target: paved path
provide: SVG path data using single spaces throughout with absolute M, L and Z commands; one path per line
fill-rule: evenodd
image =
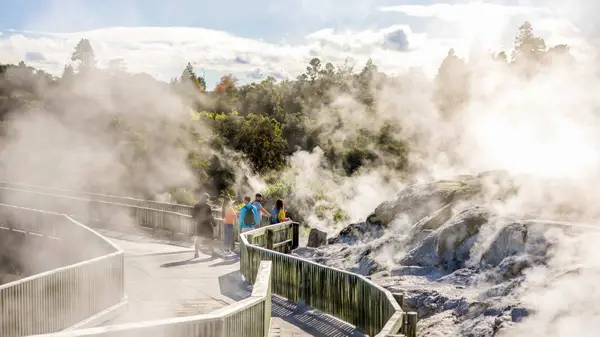
M 250 296 L 253 287 L 241 280 L 238 257 L 226 258 L 215 258 L 201 254 L 199 258 L 192 259 L 193 251 L 182 243 L 178 245 L 166 244 L 163 240 L 111 231 L 99 230 L 125 251 L 125 288 L 129 303 L 128 311 L 103 325 L 108 325 L 207 313 Z M 269 336 L 276 337 L 325 336 L 329 337 L 356 336 L 364 336 L 352 326 L 309 308 L 301 307 L 278 296 L 273 296 L 271 332 Z
M 152 243 L 141 243 L 111 239 L 125 251 L 125 290 L 128 297 L 128 310 L 107 324 L 115 324 L 209 313 L 234 301 L 222 295 L 219 284 L 219 277 L 238 270 L 239 266 L 238 260 L 224 260 L 220 258 L 212 258 L 207 255 L 202 255 L 198 258 L 192 260 L 192 250 L 174 246 Z

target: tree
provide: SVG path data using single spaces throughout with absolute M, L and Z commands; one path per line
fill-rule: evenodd
M 456 56 L 454 49 L 450 49 L 447 55 L 443 60 L 438 70 L 435 80 L 435 96 L 438 106 L 447 118 L 465 102 L 468 100 L 469 88 L 469 69 L 465 62 Z
M 221 140 L 230 146 L 235 150 L 241 152 L 251 165 L 254 170 L 259 173 L 264 173 L 269 171 L 282 169 L 285 165 L 286 160 L 284 155 L 287 145 L 287 143 L 283 136 L 281 125 L 277 121 L 267 116 L 252 113 L 244 117 L 233 114 L 216 116 L 214 120 L 215 129 Z
M 321 62 L 319 58 L 314 58 L 309 62 L 309 66 L 305 69 L 309 79 L 313 82 L 318 78 L 321 71 Z
M 205 92 L 206 88 L 206 83 L 204 78 L 198 77 L 195 72 L 194 67 L 188 62 L 184 69 L 180 78 L 180 82 L 184 84 L 191 84 L 201 92 Z
M 514 43 L 513 61 L 516 61 L 520 59 L 531 60 L 540 60 L 546 50 L 546 45 L 544 39 L 534 35 L 532 25 L 526 20 L 519 28 Z
M 70 81 L 74 78 L 75 74 L 73 67 L 70 65 L 65 65 L 61 78 L 64 81 Z
M 220 92 L 231 93 L 235 91 L 237 85 L 238 79 L 231 74 L 229 74 L 221 77 L 220 81 L 215 87 L 214 91 L 216 92 Z
M 88 39 L 81 39 L 75 47 L 73 52 L 71 56 L 71 61 L 75 62 L 79 60 L 79 69 L 86 68 L 94 67 L 96 64 L 95 53 L 91 44 Z
M 197 78 L 194 68 L 191 64 L 191 63 L 188 62 L 184 69 L 181 76 L 181 80 L 184 81 L 185 79 L 192 80 L 196 78 Z

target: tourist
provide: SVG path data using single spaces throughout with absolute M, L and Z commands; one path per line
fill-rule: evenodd
M 204 241 L 210 249 L 212 258 L 218 255 L 214 249 L 213 241 L 214 237 L 214 225 L 215 221 L 212 214 L 212 210 L 208 202 L 210 196 L 205 193 L 200 196 L 199 201 L 194 206 L 191 214 L 195 224 L 194 249 L 195 249 L 194 258 L 198 258 L 201 244 L 201 241 Z
M 275 204 L 271 212 L 270 219 L 270 224 L 275 224 L 287 221 L 290 221 L 290 218 L 287 218 L 283 200 L 279 199 L 277 199 Z
M 223 226 L 225 253 L 230 254 L 232 251 L 234 243 L 233 242 L 233 236 L 235 219 L 237 214 L 232 205 L 231 199 L 229 197 L 225 196 L 223 200 L 222 208 Z
M 259 212 L 255 206 L 251 202 L 251 197 L 244 197 L 244 205 L 241 209 L 239 213 L 239 225 L 241 233 L 254 229 L 260 223 L 257 223 L 257 219 L 259 219 Z
M 255 196 L 255 200 L 252 204 L 256 207 L 257 211 L 258 211 L 256 215 L 257 216 L 256 223 L 257 226 L 260 226 L 262 218 L 263 215 L 267 217 L 267 219 L 271 215 L 262 205 L 263 199 L 264 201 L 262 194 L 256 192 Z

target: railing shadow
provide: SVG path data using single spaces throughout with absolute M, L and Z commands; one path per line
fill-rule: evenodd
M 191 265 L 200 263 L 204 263 L 212 261 L 217 259 L 217 257 L 210 257 L 202 259 L 197 259 L 189 258 L 184 260 L 167 263 L 160 265 L 160 268 L 169 268 L 187 265 Z
M 308 334 L 315 336 L 339 337 L 348 336 L 366 336 L 359 329 L 335 318 L 319 311 L 287 300 L 274 294 L 272 297 L 272 318 L 279 318 L 285 322 L 296 327 Z M 243 280 L 240 271 L 235 271 L 219 277 L 219 284 L 221 294 L 235 301 L 240 301 L 250 297 L 252 290 L 252 286 Z

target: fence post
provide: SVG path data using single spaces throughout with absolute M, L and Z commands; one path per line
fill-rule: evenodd
M 273 232 L 271 229 L 267 229 L 266 232 L 266 249 L 272 250 L 273 248 Z
M 292 243 L 291 250 L 297 249 L 299 246 L 299 223 L 295 222 L 293 222 L 292 225 Z
M 394 293 L 392 294 L 394 298 L 402 309 L 404 306 L 404 295 L 400 293 Z
M 306 269 L 308 265 L 306 264 L 298 264 L 298 266 L 300 270 L 300 279 L 301 277 L 299 291 L 300 291 L 298 303 L 301 306 L 307 305 L 308 291 L 308 274 Z
M 403 322 L 401 330 L 401 333 L 407 337 L 416 337 L 416 329 L 417 325 L 418 317 L 416 312 L 405 312 L 403 316 Z

